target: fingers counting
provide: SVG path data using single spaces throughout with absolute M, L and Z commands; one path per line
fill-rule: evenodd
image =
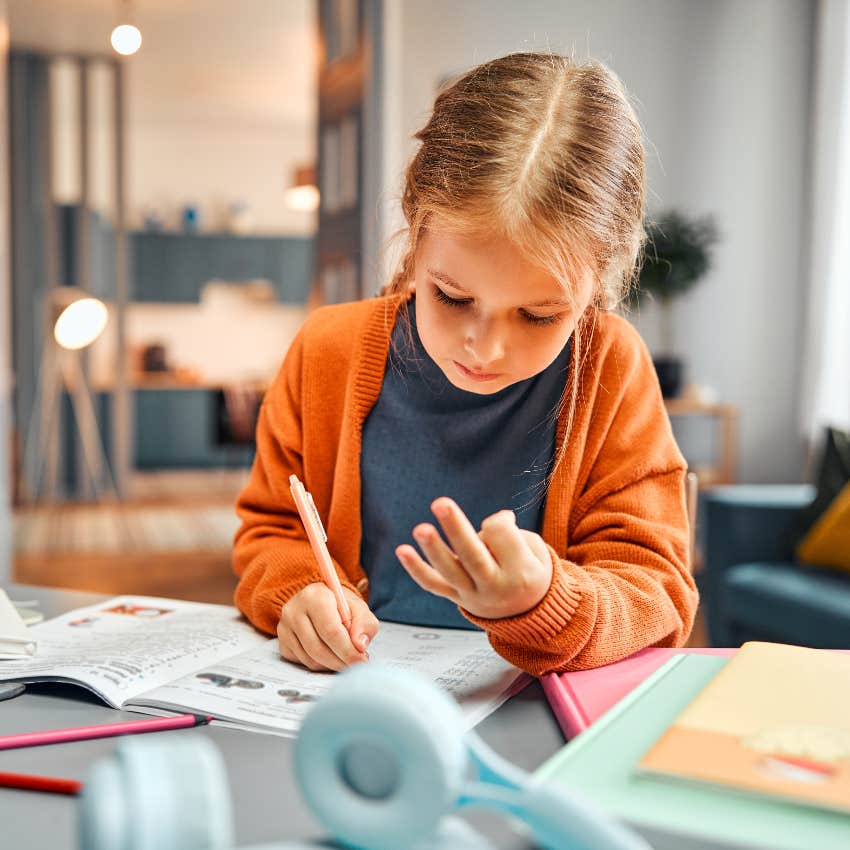
M 445 536 L 445 542 L 436 527 L 428 523 L 422 523 L 413 529 L 413 537 L 421 550 L 421 556 L 412 545 L 397 546 L 396 555 L 413 580 L 425 590 L 453 601 L 474 615 L 487 618 L 514 616 L 529 610 L 545 596 L 551 582 L 552 566 L 546 545 L 538 535 L 518 527 L 515 512 L 504 509 L 485 518 L 478 532 L 459 506 L 449 498 L 442 497 L 432 502 L 431 509 Z

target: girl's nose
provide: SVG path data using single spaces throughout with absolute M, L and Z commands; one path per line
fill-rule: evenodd
M 480 321 L 471 325 L 466 329 L 465 344 L 465 349 L 476 361 L 475 366 L 484 367 L 497 362 L 504 356 L 505 350 L 504 334 L 492 321 Z

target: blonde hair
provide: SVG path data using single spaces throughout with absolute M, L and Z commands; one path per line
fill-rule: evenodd
M 427 124 L 414 136 L 422 143 L 407 167 L 402 198 L 406 243 L 394 277 L 382 292 L 402 296 L 412 283 L 417 245 L 431 215 L 439 218 L 441 225 L 464 234 L 506 237 L 529 261 L 550 273 L 570 293 L 575 288 L 570 284 L 589 269 L 596 281 L 590 307 L 577 323 L 572 342 L 570 378 L 558 414 L 567 406 L 566 433 L 570 432 L 579 393 L 579 375 L 597 311 L 614 309 L 633 285 L 644 240 L 645 165 L 640 126 L 618 76 L 595 59 L 579 63 L 568 57 L 543 53 L 516 53 L 479 65 L 439 92 Z M 563 438 L 552 470 L 564 457 L 567 441 Z

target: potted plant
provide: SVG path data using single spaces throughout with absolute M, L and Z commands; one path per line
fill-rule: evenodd
M 719 237 L 713 217 L 690 218 L 674 209 L 663 214 L 646 226 L 648 239 L 636 289 L 632 293 L 632 304 L 648 298 L 656 300 L 660 310 L 660 349 L 653 359 L 664 397 L 675 397 L 680 392 L 683 376 L 683 362 L 674 352 L 673 334 L 672 301 L 693 287 L 706 273 L 710 267 L 710 249 Z

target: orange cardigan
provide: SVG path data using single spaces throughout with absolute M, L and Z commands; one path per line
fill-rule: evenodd
M 550 548 L 554 570 L 549 592 L 534 609 L 517 616 L 488 621 L 462 612 L 484 629 L 496 651 L 517 666 L 538 676 L 548 671 L 584 669 L 611 663 L 647 646 L 680 646 L 690 633 L 698 599 L 688 563 L 688 529 L 684 488 L 685 462 L 676 446 L 648 351 L 634 328 L 618 315 L 599 315 L 581 372 L 578 404 L 569 440 L 572 447 L 554 473 L 547 493 L 541 534 Z M 342 582 L 368 600 L 368 582 L 360 562 L 360 455 L 362 426 L 380 393 L 398 300 L 384 297 L 321 308 L 312 313 L 294 340 L 277 377 L 263 401 L 257 429 L 257 452 L 251 475 L 236 505 L 242 524 L 234 540 L 233 565 L 240 580 L 235 595 L 236 606 L 261 630 L 274 634 L 282 605 L 307 584 L 322 580 L 290 494 L 288 476 L 295 472 L 312 494 L 327 531 L 329 548 Z M 557 438 L 560 446 L 566 427 L 562 417 Z

